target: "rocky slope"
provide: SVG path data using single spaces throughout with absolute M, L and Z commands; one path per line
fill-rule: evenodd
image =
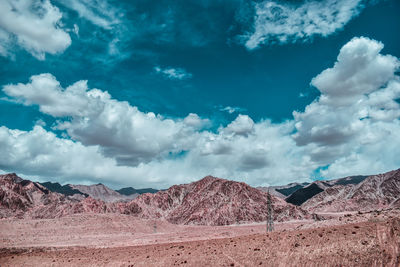
M 322 192 L 307 200 L 302 206 L 304 208 L 310 211 L 317 212 L 359 211 L 363 211 L 394 207 L 398 207 L 400 203 L 400 169 L 382 174 L 370 176 L 363 179 L 359 184 L 336 182 L 331 186 L 327 188 Z
M 330 188 L 335 186 L 344 185 L 342 186 L 348 185 L 351 187 L 358 184 L 364 180 L 368 176 L 351 176 L 343 178 L 323 181 L 316 181 L 295 191 L 290 195 L 286 199 L 287 202 L 296 205 L 300 206 L 301 205 L 308 200 Z
M 52 192 L 38 183 L 22 179 L 15 174 L 7 174 L 5 175 L 0 175 L 0 217 L 16 217 L 21 218 L 25 217 L 32 218 L 51 218 L 63 216 L 63 215 L 95 210 L 103 204 L 91 198 L 86 198 L 82 195 L 76 194 L 72 196 L 68 196 L 61 194 Z
M 137 204 L 142 211 L 140 215 L 145 218 L 164 218 L 170 222 L 180 224 L 224 225 L 230 224 L 252 222 L 258 222 L 265 221 L 267 216 L 267 193 L 261 191 L 246 184 L 208 176 L 198 181 L 190 184 L 178 185 L 173 186 L 167 190 L 159 192 L 155 194 L 143 194 L 136 198 L 133 203 Z M 275 220 L 280 221 L 309 218 L 309 215 L 301 209 L 293 205 L 286 203 L 284 200 L 272 195 L 272 203 Z

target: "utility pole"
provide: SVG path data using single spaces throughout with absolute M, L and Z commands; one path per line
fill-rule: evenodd
M 267 214 L 266 231 L 268 232 L 272 232 L 274 230 L 273 219 L 273 214 L 272 203 L 270 193 L 268 189 L 267 198 Z

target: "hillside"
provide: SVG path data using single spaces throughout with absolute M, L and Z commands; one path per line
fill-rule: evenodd
M 362 211 L 394 207 L 400 203 L 400 169 L 389 172 L 383 174 L 373 175 L 363 179 L 359 184 L 349 183 L 338 183 L 328 188 L 323 192 L 306 201 L 301 207 L 314 212 Z
M 224 225 L 230 224 L 265 221 L 267 214 L 267 193 L 263 192 L 244 183 L 236 182 L 208 176 L 194 183 L 173 186 L 166 190 L 158 192 L 154 194 L 143 194 L 132 201 L 137 204 L 142 211 L 141 215 L 145 218 L 164 218 L 170 222 L 180 224 Z M 301 209 L 293 205 L 286 203 L 284 200 L 272 195 L 272 198 L 275 220 L 280 221 L 306 218 L 310 216 Z

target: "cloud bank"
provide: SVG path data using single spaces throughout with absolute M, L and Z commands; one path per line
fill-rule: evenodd
M 61 181 L 85 180 L 93 182 L 104 182 L 120 185 L 166 187 L 172 184 L 192 181 L 209 174 L 247 182 L 252 185 L 281 184 L 296 181 L 307 181 L 318 168 L 324 177 L 333 178 L 347 175 L 376 173 L 398 168 L 400 161 L 400 107 L 398 101 L 400 97 L 400 78 L 396 74 L 400 66 L 399 60 L 391 55 L 382 55 L 383 43 L 362 37 L 350 40 L 340 51 L 335 64 L 312 79 L 311 84 L 321 92 L 320 96 L 307 106 L 303 112 L 293 112 L 293 119 L 282 123 L 273 123 L 267 119 L 255 122 L 248 115 L 240 114 L 226 126 L 221 126 L 215 131 L 207 130 L 212 121 L 193 113 L 184 118 L 168 118 L 149 112 L 143 112 L 128 102 L 115 100 L 108 92 L 98 89 L 90 89 L 86 81 L 79 81 L 64 88 L 51 73 L 32 76 L 28 83 L 11 84 L 3 86 L 3 91 L 13 100 L 27 106 L 38 106 L 41 112 L 57 119 L 51 129 L 63 132 L 64 137 L 58 137 L 51 131 L 37 125 L 30 131 L 11 130 L 5 127 L 0 127 L 0 150 L 6 151 L 0 159 L 0 169 L 20 172 L 26 175 L 36 175 L 44 179 L 52 178 Z

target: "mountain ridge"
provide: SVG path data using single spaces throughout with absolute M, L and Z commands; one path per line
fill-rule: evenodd
M 209 176 L 189 184 L 171 186 L 169 189 L 155 193 L 145 193 L 130 201 L 109 203 L 89 197 L 84 197 L 78 194 L 67 196 L 56 192 L 52 192 L 38 183 L 22 179 L 15 176 L 0 175 L 0 217 L 5 218 L 11 217 L 20 218 L 55 218 L 78 213 L 117 213 L 131 215 L 139 218 L 154 219 L 162 219 L 177 224 L 210 225 L 223 225 L 241 223 L 248 223 L 265 221 L 267 213 L 266 208 L 267 194 L 242 182 L 236 182 Z M 290 204 L 279 198 L 272 196 L 272 203 L 275 219 L 279 221 L 310 218 L 311 216 L 305 210 Z

